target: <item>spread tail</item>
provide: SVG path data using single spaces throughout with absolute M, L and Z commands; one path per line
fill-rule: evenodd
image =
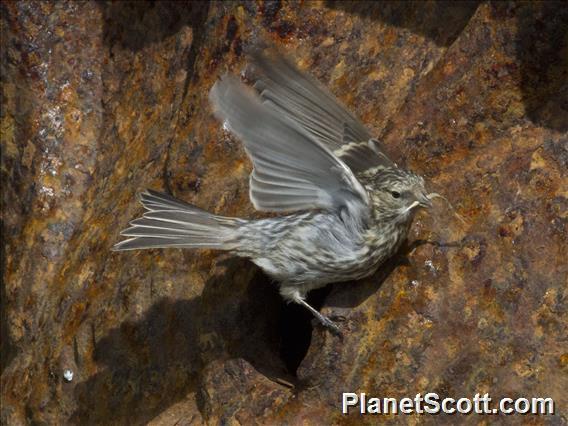
M 212 214 L 168 195 L 150 190 L 140 194 L 140 200 L 146 210 L 143 216 L 131 222 L 131 227 L 125 230 L 120 234 L 129 238 L 116 244 L 113 248 L 114 251 L 156 248 L 203 248 L 227 250 L 232 250 L 238 248 L 238 228 L 246 222 L 240 219 L 228 218 Z

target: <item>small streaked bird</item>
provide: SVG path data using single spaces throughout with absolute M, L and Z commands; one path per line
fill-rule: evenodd
M 337 325 L 304 301 L 308 292 L 331 283 L 359 279 L 373 274 L 382 263 L 395 253 L 407 236 L 414 215 L 419 208 L 429 208 L 437 194 L 426 192 L 423 178 L 399 167 L 387 157 L 380 144 L 359 121 L 322 85 L 296 68 L 291 60 L 272 49 L 256 48 L 249 54 L 254 73 L 252 90 L 234 76 L 224 75 L 211 89 L 209 97 L 215 115 L 243 144 L 254 166 L 250 179 L 250 198 L 256 210 L 283 213 L 279 217 L 251 220 L 218 216 L 165 194 L 150 190 L 142 193 L 140 199 L 146 211 L 142 217 L 131 222 L 131 227 L 122 232 L 127 239 L 115 245 L 114 250 L 161 248 L 203 248 L 224 250 L 249 259 L 279 283 L 280 293 L 285 300 L 303 305 L 325 326 L 337 332 Z

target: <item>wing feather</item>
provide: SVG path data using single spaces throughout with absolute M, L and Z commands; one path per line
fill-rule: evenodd
M 236 135 L 243 143 L 246 151 L 253 163 L 254 169 L 250 177 L 250 198 L 255 207 L 260 210 L 281 212 L 314 209 L 338 210 L 346 206 L 355 214 L 361 215 L 368 211 L 368 199 L 366 193 L 349 168 L 311 135 L 295 123 L 263 104 L 257 95 L 234 77 L 225 76 L 211 88 L 210 100 L 217 118 L 226 123 L 230 131 Z
M 251 51 L 250 55 L 255 72 L 254 85 L 264 103 L 283 116 L 296 123 L 306 132 L 332 151 L 336 155 L 356 174 L 377 166 L 394 167 L 394 163 L 387 157 L 378 141 L 373 140 L 374 149 L 365 146 L 372 139 L 369 132 L 357 118 L 353 115 L 324 87 L 314 79 L 304 74 L 287 58 L 273 49 L 258 47 Z M 348 154 L 343 152 L 344 146 L 360 142 L 363 147 Z

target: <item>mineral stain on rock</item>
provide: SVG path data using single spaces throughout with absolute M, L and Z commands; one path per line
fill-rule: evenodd
M 343 390 L 399 398 L 432 391 L 452 398 L 488 392 L 493 396 L 551 396 L 556 402 L 556 416 L 527 421 L 561 423 L 566 420 L 568 294 L 566 287 L 568 125 L 566 73 L 568 10 L 562 2 L 291 2 L 269 1 L 221 2 L 18 2 L 1 3 L 2 264 L 1 306 L 2 424 L 145 424 L 292 423 L 321 421 L 330 424 L 375 421 L 339 414 Z M 245 68 L 244 48 L 260 36 L 293 53 L 296 61 L 328 87 L 379 136 L 396 161 L 427 177 L 432 189 L 447 197 L 467 223 L 461 224 L 440 208 L 436 216 L 418 218 L 411 238 L 433 240 L 437 244 L 410 244 L 370 279 L 330 287 L 310 296 L 325 314 L 345 317 L 343 340 L 312 327 L 309 316 L 283 305 L 272 283 L 248 262 L 205 251 L 159 250 L 111 255 L 110 250 L 129 219 L 141 212 L 134 195 L 147 187 L 166 191 L 206 209 L 229 216 L 258 217 L 248 200 L 249 163 L 240 145 L 225 134 L 210 112 L 206 94 L 223 72 L 238 74 Z M 74 371 L 72 381 L 65 381 L 64 370 Z M 405 417 L 388 418 L 388 422 L 405 423 Z

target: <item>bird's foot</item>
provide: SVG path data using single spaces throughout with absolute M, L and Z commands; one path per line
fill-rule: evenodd
M 325 316 L 320 314 L 317 318 L 320 324 L 322 325 L 335 335 L 337 335 L 341 336 L 342 334 L 340 327 L 334 322 L 332 320 Z
M 332 333 L 340 336 L 342 335 L 341 330 L 337 324 L 336 324 L 330 319 L 322 314 L 314 308 L 307 303 L 297 292 L 292 300 L 297 303 L 302 305 L 310 311 L 318 321 L 322 325 L 332 332 Z

